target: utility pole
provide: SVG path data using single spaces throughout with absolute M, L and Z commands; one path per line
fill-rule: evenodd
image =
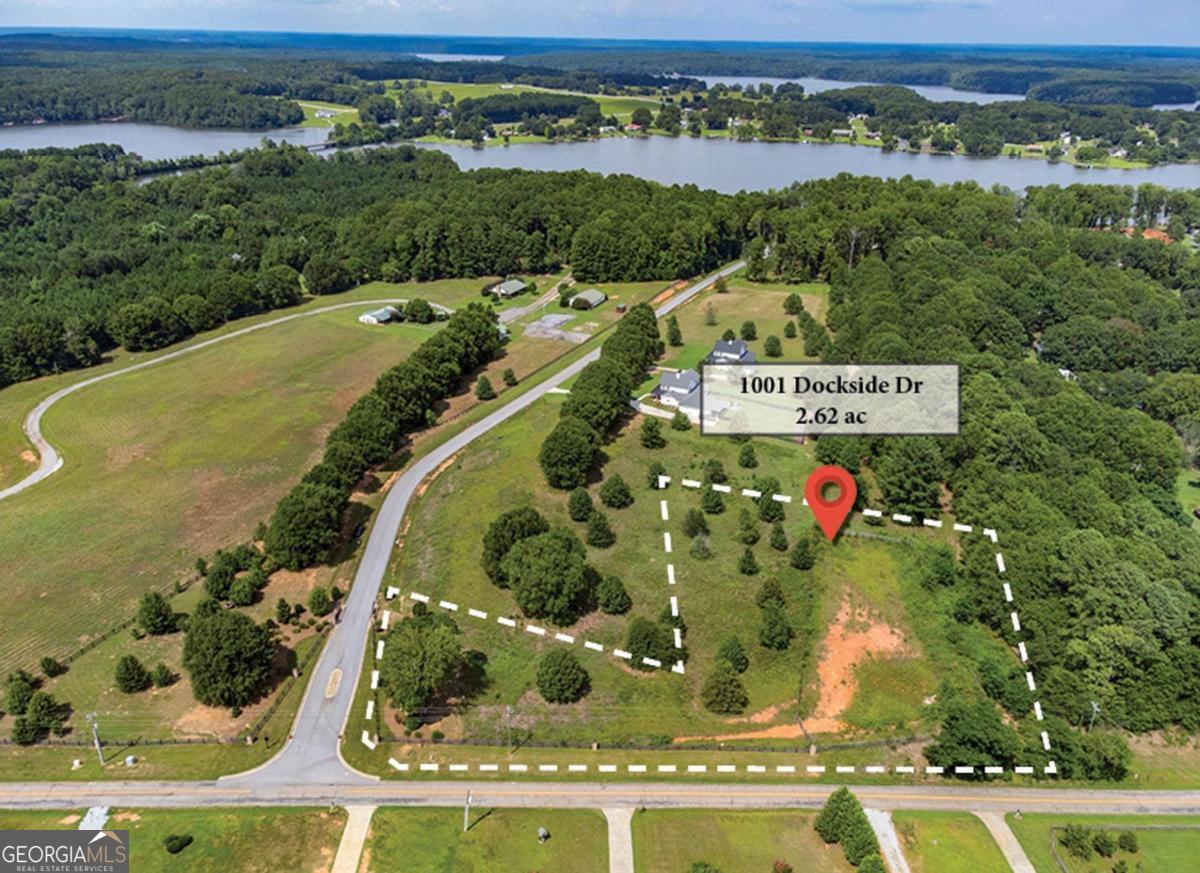
M 103 767 L 104 763 L 104 759 L 100 740 L 97 714 L 95 712 L 87 713 L 86 720 L 91 729 L 94 744 L 98 758 L 99 764 Z
M 469 791 L 466 800 L 464 808 L 463 831 L 465 834 L 469 828 L 469 812 L 472 799 L 472 792 Z

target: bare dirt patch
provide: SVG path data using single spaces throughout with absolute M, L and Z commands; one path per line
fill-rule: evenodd
M 40 461 L 38 456 L 33 450 L 25 450 L 20 453 L 20 459 L 24 462 L 30 464 L 36 464 Z
M 128 821 L 136 822 L 141 820 L 141 815 L 135 812 L 121 812 L 112 817 L 114 820 L 123 822 Z
M 144 444 L 134 444 L 130 445 L 120 444 L 122 445 L 110 446 L 106 451 L 105 472 L 112 472 L 120 470 L 139 460 L 145 459 L 149 453 L 148 447 Z M 33 453 L 25 452 L 21 457 Z
M 64 825 L 72 825 L 76 824 L 81 820 L 81 816 L 77 814 L 70 814 L 57 821 L 57 824 Z
M 865 608 L 852 606 L 848 597 L 844 597 L 834 622 L 828 628 L 818 666 L 818 702 L 812 715 L 799 723 L 777 725 L 761 729 L 704 737 L 677 737 L 675 742 L 702 740 L 725 741 L 747 739 L 795 739 L 809 734 L 840 733 L 848 728 L 840 717 L 850 706 L 857 690 L 856 669 L 862 663 L 876 657 L 888 657 L 904 654 L 909 648 L 902 634 L 873 615 Z M 798 701 L 790 700 L 730 721 L 731 724 L 764 724 L 774 720 L 783 711 Z

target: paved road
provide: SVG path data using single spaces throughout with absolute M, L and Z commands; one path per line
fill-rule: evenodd
M 340 740 L 363 663 L 373 609 L 403 517 L 417 488 L 429 475 L 480 436 L 524 410 L 600 356 L 598 348 L 444 442 L 410 466 L 390 488 L 378 512 L 367 541 L 339 624 L 331 633 L 314 670 L 287 744 L 270 762 L 255 770 L 222 779 L 222 783 L 251 785 L 360 784 L 376 780 L 350 769 L 340 757 Z M 672 298 L 657 311 L 660 316 L 685 303 L 719 279 L 739 270 L 745 263 L 738 261 L 699 281 Z M 332 696 L 326 691 L 333 686 L 335 673 L 339 678 Z
M 458 781 L 362 781 L 357 784 L 321 785 L 308 778 L 291 785 L 235 784 L 226 779 L 215 782 L 5 783 L 0 798 L 0 808 L 82 808 L 100 804 L 125 807 L 191 807 L 281 805 L 406 805 L 459 806 L 469 790 L 476 806 L 551 808 L 733 808 L 756 809 L 820 807 L 837 784 L 767 785 L 665 782 L 645 783 Z M 1135 814 L 1139 813 L 1200 814 L 1200 791 L 1128 791 L 943 784 L 912 786 L 849 785 L 866 807 L 879 810 L 911 809 L 1004 812 L 1019 809 L 1026 812 Z
M 24 423 L 25 434 L 41 456 L 38 468 L 20 481 L 0 492 L 0 500 L 16 495 L 47 478 L 63 466 L 63 457 L 45 438 L 41 431 L 42 418 L 55 403 L 84 388 L 122 375 L 172 360 L 232 339 L 298 319 L 347 308 L 381 305 L 397 302 L 403 298 L 389 298 L 347 302 L 290 314 L 252 325 L 122 368 L 87 378 L 56 391 L 39 403 L 27 416 Z M 451 310 L 438 304 L 430 304 L 446 312 Z
M 607 807 L 602 810 L 607 822 L 608 851 L 609 859 L 609 873 L 634 873 L 634 862 L 631 825 L 634 809 L 627 807 Z

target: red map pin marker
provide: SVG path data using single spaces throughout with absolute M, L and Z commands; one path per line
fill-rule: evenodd
M 810 475 L 805 486 L 805 497 L 820 527 L 830 541 L 834 540 L 849 514 L 857 496 L 857 486 L 854 477 L 846 470 L 837 466 L 827 465 L 818 468 Z M 823 496 L 826 488 L 831 485 L 837 487 L 839 493 L 835 499 L 828 500 Z

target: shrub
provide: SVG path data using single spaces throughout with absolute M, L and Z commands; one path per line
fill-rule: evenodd
M 730 636 L 723 641 L 716 654 L 716 660 L 727 664 L 737 673 L 743 673 L 748 667 L 750 662 L 744 647 L 739 638 L 735 636 Z
M 746 546 L 739 561 L 738 568 L 740 573 L 748 576 L 757 574 L 760 568 L 751 549 Z
M 757 330 L 755 322 L 751 320 L 748 320 L 743 322 L 740 328 L 740 336 L 743 341 L 752 341 L 757 339 Z
M 659 449 L 665 446 L 666 442 L 662 434 L 662 428 L 661 421 L 656 417 L 648 415 L 643 420 L 639 435 L 640 444 L 646 449 Z
M 1093 845 L 1092 841 L 1093 833 L 1092 828 L 1076 823 L 1068 823 L 1059 836 L 1059 842 L 1070 854 L 1082 860 L 1089 860 L 1093 854 Z
M 193 842 L 193 837 L 187 834 L 183 835 L 171 834 L 164 839 L 164 846 L 167 852 L 174 855 L 179 853 Z
M 1138 839 L 1135 833 L 1127 830 L 1120 833 L 1117 840 L 1119 848 L 1123 851 L 1130 853 L 1137 853 L 1139 849 Z
M 485 376 L 481 375 L 476 382 L 475 391 L 476 398 L 482 401 L 492 400 L 496 397 L 495 391 L 489 379 Z
M 742 447 L 739 453 L 738 463 L 741 468 L 752 469 L 757 467 L 758 463 L 755 451 L 753 445 L 747 441 Z
M 650 464 L 647 469 L 647 485 L 652 489 L 658 489 L 659 485 L 659 477 L 667 474 L 666 468 L 661 462 L 655 461 Z
M 589 676 L 580 664 L 573 652 L 566 648 L 555 648 L 543 657 L 538 667 L 536 679 L 539 692 L 547 702 L 564 704 L 578 701 L 587 693 L 589 685 Z
M 609 574 L 603 577 L 597 588 L 597 598 L 600 609 L 607 614 L 623 614 L 631 608 L 632 602 L 620 578 L 613 574 Z
M 502 380 L 506 386 L 513 387 L 518 384 L 518 380 L 514 372 L 511 368 L 505 368 L 502 373 Z
M 44 675 L 48 678 L 53 678 L 66 672 L 66 666 L 53 657 L 47 656 L 40 659 L 40 667 Z
M 709 527 L 705 516 L 702 511 L 695 509 L 690 509 L 686 512 L 682 525 L 684 534 L 688 537 L 694 539 L 695 537 L 709 533 Z
M 317 587 L 312 590 L 307 601 L 309 611 L 314 615 L 319 617 L 328 614 L 332 608 L 332 600 L 327 589 L 323 587 Z
M 1117 846 L 1117 842 L 1115 838 L 1106 831 L 1100 830 L 1093 836 L 1092 845 L 1098 855 L 1106 858 L 1110 857 L 1115 853 Z
M 782 344 L 780 338 L 774 335 L 769 335 L 764 342 L 764 352 L 766 357 L 775 358 L 781 357 L 783 353 Z
M 860 862 L 858 868 L 858 873 L 888 873 L 880 855 L 876 853 L 872 853 L 865 856 Z
M 606 507 L 617 509 L 625 508 L 633 503 L 634 499 L 627 484 L 619 474 L 614 474 L 604 481 L 599 490 L 599 495 L 602 502 Z
M 711 712 L 721 714 L 736 714 L 744 711 L 749 701 L 746 689 L 732 668 L 726 662 L 718 662 L 703 684 L 701 691 L 701 699 L 704 706 Z
M 157 592 L 149 592 L 142 597 L 139 603 L 136 616 L 136 622 L 147 634 L 154 635 L 170 634 L 176 630 L 176 617 L 166 597 Z
M 687 415 L 679 409 L 674 414 L 670 422 L 671 429 L 678 431 L 688 431 L 691 427 L 691 422 Z
M 603 512 L 594 511 L 588 518 L 585 538 L 588 545 L 597 548 L 608 548 L 616 542 L 616 536 Z
M 142 691 L 150 687 L 152 679 L 149 673 L 136 656 L 127 653 L 119 659 L 115 671 L 115 679 L 117 688 L 124 693 L 134 693 Z
M 578 487 L 571 492 L 568 501 L 568 512 L 571 519 L 577 522 L 585 522 L 593 511 L 593 504 L 589 493 L 585 487 Z

